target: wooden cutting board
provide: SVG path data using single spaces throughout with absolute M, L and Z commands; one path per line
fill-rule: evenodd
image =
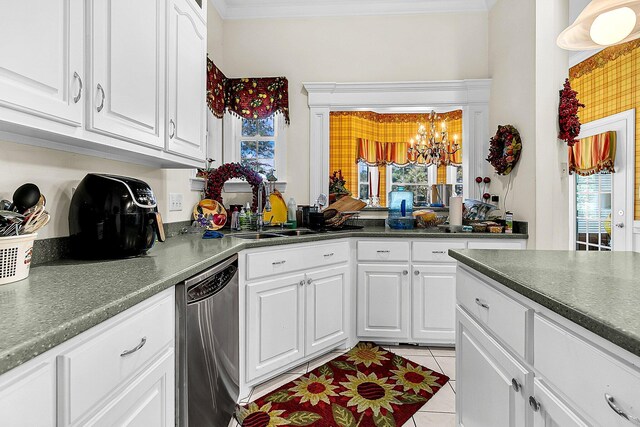
M 348 196 L 344 196 L 338 200 L 327 207 L 327 209 L 335 209 L 340 212 L 344 212 L 357 211 L 361 210 L 366 207 L 366 203 L 361 200 Z

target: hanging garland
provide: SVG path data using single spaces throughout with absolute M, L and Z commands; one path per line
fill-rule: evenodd
M 253 195 L 252 206 L 252 210 L 256 212 L 258 205 L 258 187 L 263 181 L 261 176 L 256 172 L 250 168 L 237 163 L 225 163 L 219 167 L 208 172 L 206 178 L 207 182 L 206 191 L 206 197 L 217 201 L 223 204 L 222 193 L 225 182 L 230 179 L 237 178 L 243 179 L 252 186 Z M 263 194 L 263 203 L 265 197 Z
M 586 106 L 578 101 L 577 96 L 577 92 L 572 89 L 568 77 L 565 81 L 563 89 L 560 91 L 559 114 L 559 131 L 558 138 L 566 142 L 570 148 L 572 146 L 578 141 L 576 137 L 580 134 L 581 124 L 577 113 L 579 108 L 583 108 Z
M 520 135 L 517 129 L 510 125 L 500 125 L 495 136 L 490 139 L 490 146 L 489 155 L 486 160 L 491 164 L 499 175 L 506 175 L 510 174 L 520 157 L 522 149 L 522 143 Z

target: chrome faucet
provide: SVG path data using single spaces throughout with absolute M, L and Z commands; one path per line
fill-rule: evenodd
M 259 232 L 263 231 L 263 227 L 270 224 L 271 221 L 264 223 L 263 210 L 270 212 L 271 210 L 270 196 L 272 191 L 271 190 L 271 183 L 266 181 L 262 181 L 258 186 L 258 190 L 257 194 L 258 200 L 258 204 L 256 224 L 256 231 Z M 266 202 L 263 209 L 263 191 L 265 195 Z

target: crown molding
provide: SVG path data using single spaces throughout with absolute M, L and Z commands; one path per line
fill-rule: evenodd
M 308 17 L 350 16 L 373 15 L 397 15 L 404 14 L 437 13 L 486 12 L 497 0 L 355 0 L 327 0 L 323 1 L 313 0 L 282 0 L 269 2 L 264 0 L 208 0 L 216 9 L 223 19 L 237 20 L 242 19 L 289 18 Z

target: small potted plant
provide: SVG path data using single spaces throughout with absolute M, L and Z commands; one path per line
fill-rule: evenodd
M 344 196 L 352 194 L 345 188 L 346 181 L 343 176 L 341 170 L 333 172 L 329 179 L 329 202 L 332 203 Z

